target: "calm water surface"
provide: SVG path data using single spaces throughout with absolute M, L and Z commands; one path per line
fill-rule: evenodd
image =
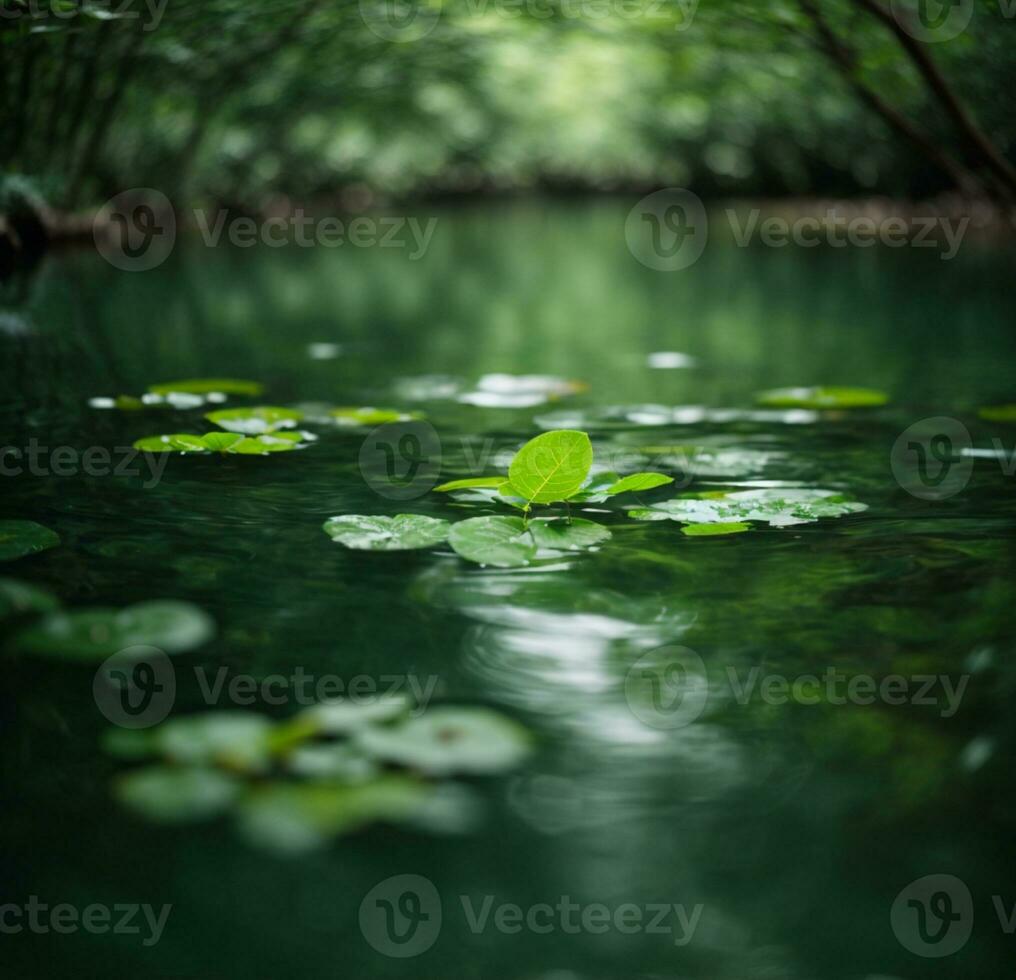
M 173 903 L 163 938 L 149 949 L 134 936 L 3 936 L 13 976 L 461 978 L 528 980 L 1004 977 L 1011 968 L 1014 938 L 999 926 L 993 895 L 1011 909 L 1016 893 L 1002 856 L 1013 832 L 1014 481 L 997 458 L 976 458 L 967 486 L 938 502 L 909 495 L 892 476 L 891 448 L 907 425 L 940 414 L 963 421 L 975 447 L 1014 449 L 1016 430 L 978 420 L 978 405 L 1016 400 L 1013 253 L 968 245 L 950 262 L 921 249 L 709 249 L 692 269 L 668 275 L 642 268 L 625 249 L 626 203 L 433 210 L 439 221 L 427 255 L 414 263 L 398 250 L 179 248 L 161 268 L 127 275 L 87 252 L 51 257 L 33 279 L 3 287 L 2 443 L 118 447 L 155 432 L 202 431 L 197 414 L 97 412 L 86 401 L 181 377 L 224 376 L 262 380 L 266 403 L 382 404 L 424 410 L 442 439 L 444 475 L 467 475 L 470 459 L 489 452 L 488 474 L 543 425 L 587 428 L 599 453 L 656 445 L 707 446 L 691 490 L 783 480 L 844 491 L 870 508 L 846 518 L 713 540 L 685 538 L 676 523 L 633 523 L 617 508 L 601 517 L 615 534 L 599 553 L 524 572 L 469 567 L 446 550 L 384 555 L 345 551 L 319 530 L 327 516 L 346 513 L 467 516 L 491 509 L 430 494 L 398 502 L 374 493 L 357 466 L 365 432 L 325 431 L 308 451 L 262 459 L 171 457 L 159 484 L 119 476 L 4 476 L 4 516 L 34 519 L 60 532 L 63 545 L 3 570 L 54 590 L 67 605 L 120 605 L 161 596 L 193 601 L 215 616 L 218 637 L 180 663 L 256 674 L 436 675 L 442 701 L 492 705 L 532 728 L 539 748 L 513 776 L 477 781 L 485 814 L 472 834 L 445 837 L 380 825 L 305 857 L 283 857 L 251 848 L 225 821 L 181 827 L 154 826 L 122 810 L 109 796 L 109 780 L 122 766 L 99 747 L 106 724 L 91 698 L 92 669 L 10 660 L 5 687 L 7 797 L 0 834 L 13 862 L 3 893 L 9 901 Z M 691 941 L 678 946 L 674 934 L 473 931 L 460 896 L 519 904 L 702 905 Z M 942 675 L 967 685 L 954 712 L 937 684 L 928 703 L 767 703 L 758 692 L 740 704 L 729 678 L 818 675 L 833 667 L 849 676 Z M 430 878 L 443 898 L 443 929 L 433 948 L 415 959 L 384 958 L 365 943 L 357 922 L 361 899 L 379 880 L 406 872 Z M 956 955 L 921 959 L 894 936 L 889 908 L 908 883 L 935 872 L 959 876 L 973 896 L 973 935 Z M 679 642 L 705 662 L 709 704 L 694 723 L 670 730 L 643 723 L 624 698 L 628 668 L 654 648 Z M 405 379 L 440 374 L 470 386 L 485 372 L 546 373 L 586 381 L 588 391 L 548 405 L 503 410 L 432 398 L 411 402 Z M 860 384 L 891 392 L 891 406 L 865 413 L 805 417 L 751 412 L 757 389 L 796 384 Z M 653 370 L 646 357 L 658 350 L 687 353 L 695 367 Z M 202 709 L 199 688 L 181 679 L 175 713 Z M 308 346 L 341 344 L 339 357 L 313 359 Z M 658 407 L 630 416 L 631 405 L 684 406 L 670 421 Z

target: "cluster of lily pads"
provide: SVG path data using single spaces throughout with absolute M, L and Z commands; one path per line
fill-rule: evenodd
M 657 472 L 640 472 L 621 477 L 613 473 L 592 475 L 593 449 L 588 433 L 576 430 L 552 430 L 530 440 L 513 457 L 507 475 L 454 480 L 434 488 L 441 492 L 466 492 L 488 502 L 499 502 L 521 511 L 522 517 L 494 515 L 469 518 L 455 523 L 426 515 L 400 514 L 395 516 L 341 515 L 330 518 L 322 527 L 334 541 L 354 550 L 401 551 L 433 547 L 447 542 L 461 558 L 484 565 L 514 567 L 567 552 L 592 550 L 612 536 L 609 529 L 595 521 L 571 516 L 570 504 L 601 503 L 622 493 L 650 491 L 674 482 L 673 477 Z M 655 504 L 628 507 L 629 516 L 640 521 L 674 520 L 684 524 L 683 532 L 693 537 L 748 531 L 751 522 L 763 522 L 778 528 L 866 510 L 866 506 L 832 490 L 797 488 L 768 488 L 756 490 L 692 494 Z M 529 519 L 534 505 L 564 504 L 569 510 L 564 516 Z
M 111 729 L 106 740 L 107 751 L 123 759 L 144 764 L 117 777 L 113 792 L 127 807 L 156 822 L 179 823 L 232 814 L 241 833 L 254 844 L 289 853 L 313 850 L 335 837 L 381 821 L 445 832 L 469 829 L 480 804 L 469 786 L 452 778 L 491 775 L 512 770 L 530 750 L 529 733 L 514 722 L 485 708 L 444 706 L 418 713 L 406 698 L 390 696 L 371 703 L 323 702 L 307 708 L 289 720 L 278 721 L 250 712 L 214 712 L 176 718 L 146 731 Z

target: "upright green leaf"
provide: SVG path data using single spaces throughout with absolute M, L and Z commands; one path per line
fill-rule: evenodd
M 580 489 L 590 470 L 593 458 L 592 446 L 587 433 L 576 430 L 552 430 L 531 440 L 519 450 L 509 466 L 509 482 L 527 500 L 533 503 L 549 503 L 566 499 Z

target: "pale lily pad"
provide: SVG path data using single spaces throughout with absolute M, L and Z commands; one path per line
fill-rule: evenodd
M 558 551 L 580 551 L 595 547 L 612 537 L 609 529 L 592 521 L 576 518 L 569 521 L 563 518 L 551 520 L 540 519 L 530 522 L 529 529 L 532 536 L 539 548 Z
M 330 410 L 329 414 L 336 424 L 343 426 L 358 427 L 373 427 L 389 423 L 419 419 L 423 417 L 421 413 L 413 412 L 406 412 L 391 408 L 377 408 L 369 407 L 339 407 Z
M 60 542 L 59 536 L 48 528 L 33 521 L 21 520 L 0 520 L 0 561 L 8 561 L 56 547 Z
M 838 517 L 867 510 L 866 504 L 850 500 L 837 491 L 805 488 L 784 488 L 780 487 L 712 494 L 707 498 L 677 498 L 645 508 L 629 509 L 629 516 L 639 520 L 672 520 L 687 524 L 723 524 L 757 521 L 778 527 L 814 522 L 822 518 Z
M 743 522 L 732 522 L 728 523 L 702 523 L 685 525 L 681 530 L 683 534 L 693 537 L 701 537 L 722 536 L 740 533 L 751 530 L 751 525 Z
M 236 779 L 218 770 L 192 767 L 152 766 L 122 774 L 114 783 L 114 795 L 126 806 L 151 820 L 168 823 L 185 822 L 210 818 L 228 810 L 238 797 L 242 787 Z
M 51 612 L 59 607 L 59 601 L 49 592 L 30 584 L 13 579 L 0 579 L 0 620 L 13 616 L 35 613 Z
M 823 410 L 828 409 L 843 409 L 877 407 L 888 403 L 889 397 L 885 392 L 872 389 L 855 387 L 817 386 L 815 387 L 794 387 L 774 389 L 759 393 L 756 397 L 757 403 L 766 407 L 781 408 L 797 408 Z
M 225 395 L 221 393 L 212 393 L 201 395 L 179 392 L 171 392 L 165 395 L 160 395 L 149 392 L 139 398 L 128 395 L 120 395 L 114 398 L 106 397 L 93 397 L 88 400 L 89 407 L 106 410 L 114 409 L 131 412 L 140 411 L 151 408 L 167 408 L 177 410 L 184 410 L 199 407 L 208 403 L 225 401 Z
M 993 422 L 1012 423 L 1016 423 L 1016 404 L 1011 403 L 993 406 L 986 406 L 979 409 L 978 414 L 982 419 Z
M 346 700 L 319 703 L 308 708 L 298 716 L 300 720 L 307 723 L 314 731 L 322 734 L 337 735 L 349 734 L 366 726 L 390 721 L 406 713 L 410 706 L 409 700 L 403 696 L 394 695 L 380 697 L 374 701 L 366 703 L 357 703 Z
M 238 812 L 239 827 L 244 836 L 253 844 L 283 853 L 296 854 L 318 849 L 335 837 L 377 821 L 400 822 L 409 818 L 432 791 L 431 787 L 414 779 L 394 775 L 382 777 L 359 785 L 351 785 L 344 782 L 315 782 L 307 784 L 270 784 L 254 790 L 242 802 Z
M 244 772 L 258 772 L 267 768 L 271 752 L 272 721 L 263 716 L 241 711 L 219 711 L 168 720 L 152 732 L 153 747 L 170 761 L 193 766 L 219 766 L 226 769 Z
M 475 390 L 461 394 L 458 401 L 480 407 L 501 408 L 520 408 L 531 407 L 584 390 L 586 386 L 579 382 L 547 375 L 515 375 L 497 373 L 481 376 Z
M 258 382 L 247 380 L 223 378 L 211 379 L 190 379 L 157 384 L 149 386 L 148 391 L 153 394 L 160 395 L 168 395 L 172 393 L 180 393 L 198 395 L 207 395 L 213 393 L 219 393 L 227 395 L 237 395 L 256 396 L 262 392 L 263 386 Z
M 399 514 L 394 517 L 362 515 L 341 515 L 330 518 L 323 525 L 324 531 L 336 542 L 348 548 L 357 550 L 386 551 L 412 550 L 432 547 L 443 542 L 448 537 L 450 525 L 448 521 L 419 515 Z
M 673 482 L 673 478 L 660 473 L 652 472 L 641 472 L 626 476 L 606 488 L 606 493 L 611 496 L 626 492 L 636 492 L 645 491 L 669 484 Z
M 199 608 L 189 603 L 172 600 L 154 600 L 133 605 L 122 609 L 94 608 L 52 612 L 16 635 L 14 642 L 15 648 L 25 653 L 65 660 L 100 661 L 125 648 L 138 645 L 153 646 L 169 654 L 184 652 L 201 645 L 214 635 L 214 624 L 210 617 Z
M 356 735 L 357 743 L 367 754 L 387 762 L 396 763 L 430 775 L 441 776 L 456 774 L 493 774 L 507 771 L 517 766 L 530 751 L 530 740 L 527 732 L 515 722 L 492 711 L 480 708 L 448 708 L 433 709 L 416 719 L 409 719 L 399 725 L 366 729 Z
M 281 429 L 292 429 L 303 417 L 302 411 L 272 406 L 258 406 L 249 408 L 225 409 L 207 413 L 204 418 L 230 432 L 251 435 L 258 435 L 275 432 Z
M 497 567 L 513 567 L 527 564 L 536 556 L 537 545 L 521 518 L 496 516 L 482 516 L 461 521 L 452 526 L 449 535 L 449 542 L 458 555 L 470 561 Z
M 574 430 L 554 430 L 536 437 L 525 444 L 514 457 L 509 468 L 509 482 L 526 500 L 536 503 L 549 503 L 563 500 L 580 490 L 589 473 L 593 459 L 593 451 L 589 437 L 585 432 Z
M 344 742 L 299 745 L 286 757 L 286 769 L 296 776 L 311 779 L 335 779 L 347 784 L 364 783 L 376 777 L 379 771 L 377 764 L 354 746 Z

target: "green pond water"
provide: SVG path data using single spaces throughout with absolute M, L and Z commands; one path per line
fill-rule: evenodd
M 508 509 L 430 492 L 392 500 L 363 478 L 359 457 L 369 429 L 314 428 L 320 439 L 301 451 L 264 457 L 168 456 L 161 477 L 84 474 L 3 476 L 3 518 L 34 519 L 60 534 L 60 547 L 4 564 L 2 574 L 48 588 L 70 609 L 169 598 L 194 602 L 216 620 L 215 639 L 177 658 L 174 717 L 211 709 L 292 717 L 295 704 L 207 705 L 194 671 L 270 674 L 434 680 L 436 703 L 487 706 L 527 726 L 534 751 L 511 773 L 457 780 L 474 792 L 475 818 L 457 835 L 379 822 L 302 854 L 257 846 L 225 818 L 176 826 L 145 820 L 112 798 L 111 783 L 131 766 L 102 748 L 108 723 L 93 698 L 94 666 L 8 655 L 5 684 L 4 902 L 172 904 L 158 944 L 130 934 L 3 935 L 3 976 L 409 978 L 545 980 L 1004 977 L 1011 967 L 1014 941 L 996 912 L 1016 902 L 1004 854 L 1013 832 L 1014 476 L 1006 474 L 1016 428 L 978 418 L 979 406 L 1016 401 L 1013 252 L 969 243 L 949 262 L 930 249 L 709 247 L 693 268 L 667 275 L 638 265 L 624 244 L 624 202 L 428 209 L 439 220 L 426 256 L 413 262 L 399 249 L 208 248 L 190 240 L 157 269 L 129 275 L 88 251 L 52 255 L 33 278 L 3 285 L 0 386 L 3 445 L 115 449 L 149 434 L 211 431 L 200 410 L 125 412 L 89 408 L 89 397 L 136 393 L 174 378 L 228 377 L 260 380 L 265 394 L 229 404 L 390 406 L 424 413 L 440 439 L 442 479 L 503 472 L 514 450 L 547 427 L 590 432 L 598 457 L 678 475 L 680 486 L 650 491 L 646 503 L 689 492 L 788 485 L 836 490 L 868 506 L 862 513 L 716 538 L 684 536 L 678 523 L 630 521 L 620 502 L 591 505 L 614 535 L 597 550 L 514 570 L 467 564 L 446 547 L 387 554 L 345 550 L 320 530 L 330 515 L 415 513 L 454 520 Z M 404 959 L 378 952 L 360 929 L 361 903 L 375 885 L 395 875 L 422 875 L 440 895 L 441 929 L 429 949 Z M 936 498 L 907 492 L 893 468 L 894 444 L 911 424 L 939 415 L 958 420 L 981 455 L 959 457 L 957 482 Z M 954 875 L 969 889 L 970 912 L 947 886 L 931 906 L 973 920 L 970 938 L 948 957 L 918 956 L 906 908 L 894 919 L 893 902 L 917 878 Z M 675 644 L 694 652 L 704 670 L 685 674 L 702 710 L 685 725 L 657 724 L 632 676 Z M 469 915 L 487 904 L 636 906 L 642 927 L 553 927 L 477 926 Z M 775 386 L 858 384 L 890 393 L 889 406 L 852 412 L 758 411 L 753 394 Z M 904 677 L 911 686 L 903 703 L 812 696 L 807 682 L 785 703 L 761 695 L 762 678 L 822 675 L 833 668 L 846 677 Z M 583 381 L 588 389 L 544 404 L 510 408 L 459 402 L 485 373 L 544 374 Z M 653 930 L 651 908 L 678 904 L 696 922 L 688 937 L 671 915 Z M 642 447 L 695 447 L 690 478 L 679 454 L 638 460 Z M 657 352 L 683 352 L 692 366 L 650 368 Z M 949 705 L 942 680 L 963 696 Z

